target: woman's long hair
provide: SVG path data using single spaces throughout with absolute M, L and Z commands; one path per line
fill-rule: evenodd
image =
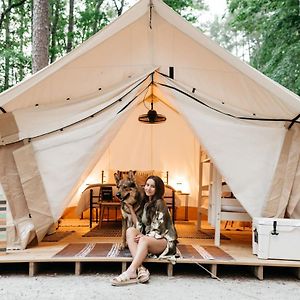
M 159 199 L 163 199 L 163 198 L 165 191 L 165 186 L 163 180 L 158 176 L 156 176 L 152 175 L 148 177 L 145 183 L 150 179 L 152 179 L 155 183 L 155 193 L 153 197 L 152 196 L 152 201 L 155 201 Z M 147 201 L 149 199 L 148 196 L 144 195 L 147 197 Z
M 145 183 L 149 180 L 148 179 L 152 179 L 154 181 L 155 185 L 155 193 L 150 202 L 149 203 L 149 198 L 145 193 L 145 197 L 146 203 L 145 208 L 147 209 L 148 213 L 148 219 L 147 221 L 149 225 L 154 216 L 156 208 L 155 209 L 155 204 L 157 200 L 162 199 L 165 191 L 165 188 L 164 183 L 161 178 L 157 176 L 152 175 L 147 178 L 147 179 Z

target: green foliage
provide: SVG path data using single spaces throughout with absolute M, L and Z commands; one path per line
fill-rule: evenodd
M 204 3 L 203 0 L 164 0 L 165 3 L 171 7 L 188 21 L 193 23 L 197 21 L 197 17 L 194 12 L 199 12 L 199 11 L 207 9 L 207 7 Z
M 9 13 L 4 16 L 4 23 L 2 23 L 0 38 L 0 92 L 8 88 L 24 78 L 31 70 L 30 57 L 30 51 L 26 51 L 31 43 L 31 23 L 30 4 L 26 2 L 21 6 L 16 6 Z M 8 7 L 9 1 L 2 1 L 2 9 L 1 13 Z M 12 4 L 17 1 L 11 1 Z
M 300 5 L 298 0 L 228 0 L 229 10 L 232 16 L 231 25 L 237 30 L 244 33 L 250 39 L 254 42 L 250 58 L 250 63 L 265 74 L 296 93 L 300 96 L 300 40 L 300 16 L 299 9 Z
M 106 25 L 118 16 L 118 13 L 123 10 L 123 1 L 119 0 L 80 0 L 74 0 L 74 22 L 73 30 L 69 31 L 69 0 L 49 0 L 50 16 L 49 63 L 53 62 L 67 53 L 68 42 L 68 38 L 72 36 L 72 48 L 74 48 L 100 30 Z M 3 24 L 0 23 L 0 92 L 14 85 L 25 77 L 31 74 L 31 49 L 32 17 L 32 1 L 8 0 L 1 0 L 0 5 L 0 16 L 10 4 L 13 6 L 9 14 L 5 14 Z M 197 12 L 206 8 L 204 4 L 203 0 L 165 0 L 166 3 L 188 20 L 194 22 L 197 20 Z M 8 30 L 5 29 L 7 24 Z

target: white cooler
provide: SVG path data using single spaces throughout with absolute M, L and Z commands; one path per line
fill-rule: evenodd
M 253 218 L 252 235 L 252 246 L 253 254 L 255 254 L 261 259 L 277 259 L 296 260 L 300 260 L 300 219 L 293 219 L 271 218 Z

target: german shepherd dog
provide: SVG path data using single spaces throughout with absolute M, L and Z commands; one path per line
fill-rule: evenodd
M 117 187 L 118 187 L 118 191 L 116 195 L 121 201 L 122 225 L 122 243 L 121 247 L 124 249 L 126 246 L 126 232 L 127 228 L 133 226 L 133 222 L 131 214 L 129 209 L 126 204 L 127 203 L 132 205 L 135 212 L 138 220 L 141 219 L 145 202 L 144 197 L 144 192 L 143 188 L 138 185 L 135 180 L 135 176 L 133 171 L 129 171 L 127 177 L 123 178 L 123 172 L 118 171 L 114 175 Z

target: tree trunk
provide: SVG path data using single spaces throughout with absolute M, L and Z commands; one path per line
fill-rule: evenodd
M 105 1 L 103 0 L 98 0 L 95 10 L 95 20 L 93 26 L 93 34 L 95 34 L 98 30 L 98 26 L 99 18 L 96 16 L 99 16 L 100 8 L 102 4 Z
M 18 77 L 17 81 L 21 81 L 24 77 L 24 66 L 20 62 L 18 69 Z M 22 54 L 24 51 L 24 33 L 23 30 L 20 34 L 20 39 L 19 50 Z M 24 28 L 24 17 L 25 13 L 24 9 L 21 9 L 22 15 L 21 13 L 20 19 L 21 27 Z
M 113 0 L 115 6 L 118 16 L 120 16 L 122 14 L 124 6 L 124 0 L 121 0 L 120 3 L 120 7 L 118 7 L 116 0 Z
M 10 56 L 8 52 L 7 52 L 5 56 L 5 64 L 4 71 L 5 69 L 4 80 L 4 90 L 8 89 L 9 87 L 9 80 L 10 62 Z M 5 42 L 6 46 L 10 51 L 10 32 L 9 28 L 10 20 L 10 12 L 9 10 L 6 14 L 4 21 L 5 23 Z M 8 3 L 8 7 L 12 6 L 11 5 L 11 0 L 9 0 Z
M 67 52 L 69 52 L 72 50 L 73 44 L 73 39 L 74 21 L 74 0 L 69 0 L 69 13 L 68 26 L 67 43 Z
M 52 49 L 50 57 L 50 61 L 51 63 L 55 61 L 56 59 L 56 38 L 57 28 L 59 16 L 59 5 L 60 0 L 57 0 L 53 3 L 51 11 L 52 15 L 52 20 L 53 20 L 51 28 L 51 49 Z
M 32 40 L 32 72 L 34 73 L 38 71 L 48 65 L 48 61 L 49 51 L 48 49 L 49 45 L 49 5 L 48 0 L 33 0 L 33 28 L 32 33 L 33 31 Z

